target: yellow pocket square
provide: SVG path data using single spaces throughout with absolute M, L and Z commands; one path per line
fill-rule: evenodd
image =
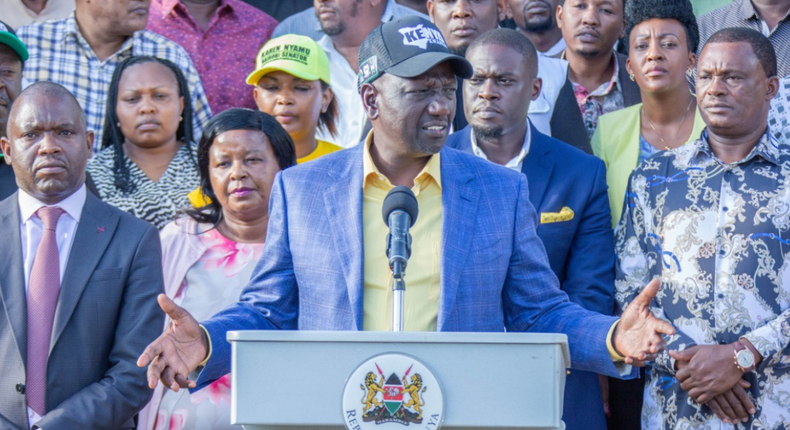
M 540 223 L 543 224 L 568 221 L 572 220 L 574 217 L 574 212 L 570 207 L 564 206 L 560 212 L 547 212 L 541 213 L 540 218 Z

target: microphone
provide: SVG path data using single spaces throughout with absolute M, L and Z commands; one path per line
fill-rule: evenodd
M 411 236 L 408 231 L 415 224 L 418 214 L 418 203 L 414 194 L 410 189 L 404 186 L 398 186 L 389 191 L 383 202 L 382 213 L 384 221 L 389 227 L 390 232 L 387 236 L 387 256 L 389 260 L 389 265 L 395 280 L 402 281 L 411 251 Z

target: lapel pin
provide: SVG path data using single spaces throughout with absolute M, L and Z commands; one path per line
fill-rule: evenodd
M 99 226 L 97 229 L 97 233 L 101 233 L 105 232 L 105 228 L 103 226 Z

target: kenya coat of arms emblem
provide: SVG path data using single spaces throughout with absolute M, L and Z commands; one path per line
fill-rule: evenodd
M 406 426 L 412 425 L 422 425 L 431 430 L 438 428 L 442 417 L 443 402 L 441 390 L 433 374 L 423 365 L 411 357 L 398 354 L 387 354 L 372 358 L 355 370 L 346 385 L 343 404 L 347 427 L 351 430 L 362 430 L 389 423 L 394 423 Z M 355 400 L 350 399 L 349 389 L 356 381 L 362 393 L 361 400 L 358 393 Z

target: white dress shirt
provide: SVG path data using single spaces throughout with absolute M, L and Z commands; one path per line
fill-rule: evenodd
M 18 193 L 18 200 L 20 211 L 20 230 L 22 254 L 24 265 L 25 288 L 28 289 L 30 275 L 37 249 L 43 236 L 43 223 L 35 214 L 38 209 L 47 205 L 20 189 Z M 76 231 L 87 196 L 84 183 L 77 191 L 55 205 L 65 211 L 59 218 L 56 228 L 56 240 L 59 257 L 59 275 L 61 283 L 64 275 Z M 31 426 L 42 418 L 28 407 L 28 418 Z
M 523 162 L 529 152 L 531 144 L 531 136 L 530 121 L 527 119 L 527 127 L 524 142 L 521 151 L 512 159 L 503 166 L 520 173 L 522 172 Z M 470 135 L 471 145 L 473 153 L 478 157 L 483 159 L 488 160 L 487 156 L 479 146 L 478 146 L 474 130 L 471 130 Z
M 530 102 L 528 114 L 531 122 L 541 133 L 551 136 L 551 129 L 550 122 L 556 102 L 560 92 L 566 81 L 568 66 L 567 60 L 538 55 L 538 71 L 537 76 L 542 79 L 542 85 L 541 92 L 537 99 Z

